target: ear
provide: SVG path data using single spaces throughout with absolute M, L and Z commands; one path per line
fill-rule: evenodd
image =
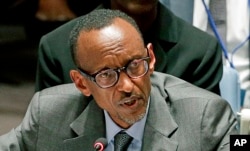
M 75 70 L 71 70 L 70 72 L 70 76 L 72 80 L 75 84 L 76 87 L 86 96 L 90 96 L 91 94 L 91 93 L 88 87 L 87 82 L 86 80 L 88 80 L 80 74 L 79 71 Z
M 153 73 L 156 60 L 155 57 L 153 49 L 153 47 L 152 43 L 148 43 L 146 47 L 147 47 L 149 56 L 150 57 L 149 70 L 150 73 Z

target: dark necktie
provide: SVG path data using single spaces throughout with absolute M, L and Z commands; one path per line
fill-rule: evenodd
M 119 134 L 118 132 L 114 138 L 114 143 L 115 151 L 126 151 L 133 138 L 126 133 L 124 132 L 119 132 Z

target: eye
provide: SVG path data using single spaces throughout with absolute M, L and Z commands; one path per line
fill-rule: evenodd
M 111 69 L 108 70 L 105 70 L 100 72 L 97 76 L 98 78 L 103 79 L 108 79 L 113 77 L 115 73 L 113 72 L 116 72 Z
M 96 75 L 96 78 L 100 80 L 109 80 L 115 77 L 116 77 L 116 72 L 112 69 L 107 69 L 109 70 L 104 70 L 100 72 Z
M 141 60 L 134 60 L 129 64 L 129 68 L 133 68 L 131 69 L 135 68 L 139 68 L 138 67 L 140 64 Z

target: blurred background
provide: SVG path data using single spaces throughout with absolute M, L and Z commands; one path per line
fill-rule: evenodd
M 31 15 L 33 10 L 31 9 L 33 4 L 25 5 L 28 3 L 19 3 L 12 0 L 0 1 L 0 135 L 8 131 L 20 123 L 21 119 L 22 119 L 31 97 L 34 91 L 34 86 L 37 52 L 38 43 L 37 40 L 30 40 L 27 35 L 26 28 L 26 24 Z
M 83 1 L 77 0 L 1 0 L 0 3 L 0 135 L 5 133 L 15 127 L 21 122 L 29 103 L 34 93 L 34 87 L 38 46 L 41 36 L 45 34 L 75 17 L 88 12 L 96 7 L 100 2 L 100 0 Z

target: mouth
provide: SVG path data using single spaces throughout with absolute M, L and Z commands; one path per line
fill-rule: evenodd
M 128 98 L 126 98 L 124 99 L 119 102 L 119 106 L 120 104 L 121 106 L 127 108 L 125 109 L 136 110 L 140 107 L 141 102 L 140 104 L 140 100 L 142 99 L 137 96 L 132 96 Z
M 124 105 L 131 106 L 135 104 L 136 102 L 136 100 L 132 99 L 128 99 L 130 100 L 126 100 L 124 103 Z

